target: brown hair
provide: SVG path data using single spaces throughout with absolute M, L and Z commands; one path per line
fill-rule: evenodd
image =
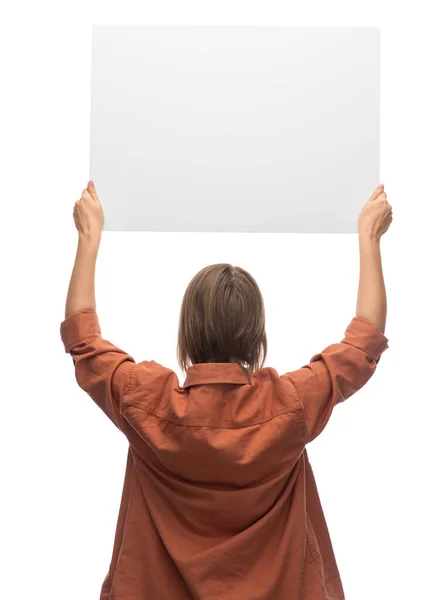
M 265 329 L 265 313 L 262 295 L 254 278 L 242 268 L 223 263 L 207 266 L 197 273 L 190 282 L 184 294 L 180 313 L 177 350 L 178 361 L 184 372 L 192 364 L 212 362 L 236 362 L 250 374 L 263 366 L 267 351 L 267 341 Z

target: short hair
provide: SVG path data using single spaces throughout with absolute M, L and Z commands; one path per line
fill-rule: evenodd
M 184 294 L 180 313 L 178 335 L 177 356 L 180 367 L 186 372 L 189 365 L 204 363 L 236 362 L 251 374 L 263 366 L 267 352 L 267 340 L 265 328 L 265 312 L 263 298 L 256 281 L 245 269 L 225 263 L 208 266 L 199 271 L 190 282 Z

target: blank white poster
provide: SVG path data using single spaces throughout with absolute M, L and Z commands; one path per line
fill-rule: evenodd
M 356 233 L 359 211 L 379 181 L 380 89 L 380 28 L 256 26 L 93 26 L 92 49 L 91 135 L 90 176 L 96 183 L 105 214 L 105 230 L 334 233 Z

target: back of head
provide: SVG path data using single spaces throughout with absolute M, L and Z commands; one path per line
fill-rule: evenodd
M 177 353 L 180 366 L 186 372 L 188 365 L 201 363 L 236 362 L 251 374 L 263 366 L 267 351 L 267 341 L 265 329 L 265 313 L 262 295 L 254 278 L 244 269 L 227 264 L 214 264 L 206 267 L 196 274 L 188 285 L 183 298 L 179 324 Z

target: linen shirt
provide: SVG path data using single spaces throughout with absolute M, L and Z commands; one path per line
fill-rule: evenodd
M 101 589 L 100 600 L 344 600 L 344 591 L 306 446 L 323 431 L 336 404 L 342 402 L 363 387 L 375 371 L 383 351 L 389 347 L 387 337 L 367 319 L 353 318 L 345 331 L 344 339 L 325 348 L 300 369 L 279 375 L 275 369 L 265 366 L 250 376 L 236 363 L 203 363 L 190 366 L 182 386 L 175 372 L 152 360 L 136 363 L 132 356 L 102 337 L 97 312 L 88 308 L 72 315 L 61 323 L 61 340 L 73 359 L 76 381 L 129 441 L 126 470 L 110 566 Z

